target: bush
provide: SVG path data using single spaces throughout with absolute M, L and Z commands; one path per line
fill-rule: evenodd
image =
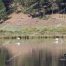
M 5 8 L 2 2 L 2 0 L 0 0 L 0 21 L 1 19 L 5 20 L 7 17 L 7 13 L 5 12 Z

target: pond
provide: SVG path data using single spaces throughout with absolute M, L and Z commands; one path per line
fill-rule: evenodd
M 0 66 L 66 66 L 66 60 L 65 62 L 66 58 L 65 60 L 66 56 L 66 39 L 64 38 L 57 38 L 51 39 L 53 38 L 41 39 L 29 39 L 27 40 L 26 38 L 26 40 L 18 38 L 16 39 L 11 40 L 13 39 L 0 39 Z

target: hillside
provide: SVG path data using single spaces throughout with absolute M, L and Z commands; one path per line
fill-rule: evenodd
M 66 25 L 66 15 L 64 14 L 59 14 L 47 15 L 43 18 L 42 19 L 38 18 L 33 18 L 30 16 L 28 15 L 30 14 L 25 14 L 21 13 L 17 14 L 18 13 L 14 13 L 12 14 L 8 17 L 12 17 L 3 23 L 8 24 L 18 26 L 47 26 L 52 27 L 50 26 L 54 27 L 58 26 L 59 24 L 59 26 L 63 26 Z M 60 25 L 60 24 L 61 24 L 62 25 Z
M 26 35 L 30 36 L 34 35 L 33 36 L 43 35 L 47 36 L 45 35 L 52 36 L 62 36 L 66 35 L 66 15 L 64 14 L 58 14 L 48 15 L 45 17 L 41 19 L 39 18 L 33 18 L 30 16 L 29 18 L 29 14 L 25 14 L 21 13 L 17 14 L 15 13 L 13 13 L 10 15 L 9 16 L 10 19 L 9 19 L 3 23 L 1 24 L 0 25 L 0 35 L 4 37 L 5 35 L 6 37 L 9 36 L 7 37 L 12 36 L 10 37 L 15 36 L 26 36 Z

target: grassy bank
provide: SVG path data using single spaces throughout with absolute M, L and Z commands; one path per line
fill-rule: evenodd
M 41 36 L 39 35 L 45 36 L 43 35 L 51 36 L 55 36 L 56 35 L 57 36 L 66 35 L 66 27 L 53 27 L 55 28 L 49 27 L 14 27 L 10 26 L 12 27 L 8 26 L 10 27 L 0 28 L 0 36 L 28 36 L 26 35 L 31 36 Z

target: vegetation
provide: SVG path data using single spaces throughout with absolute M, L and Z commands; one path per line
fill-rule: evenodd
M 44 13 L 48 11 L 51 12 L 52 8 L 53 10 L 58 9 L 59 7 L 57 4 L 56 5 L 52 7 L 52 4 L 49 5 L 49 1 L 51 4 L 52 2 L 57 2 L 58 3 L 58 2 L 63 2 L 63 0 L 14 0 L 12 4 L 14 4 L 14 6 L 11 7 L 14 7 L 14 9 L 17 9 L 17 7 L 20 7 L 22 12 L 24 12 L 24 13 L 33 13 L 34 14 L 35 12 L 37 12 L 37 11 L 42 11 Z M 2 19 L 4 15 L 6 16 L 5 8 L 3 4 L 2 0 L 0 0 L 0 19 Z M 43 8 L 44 4 L 47 6 L 47 9 L 45 10 L 45 8 Z M 46 2 L 48 2 L 47 4 Z M 19 5 L 16 5 L 19 4 Z M 44 11 L 46 11 L 44 12 Z M 46 3 L 46 4 L 45 3 Z M 49 5 L 49 6 L 48 6 Z M 5 18 L 5 17 L 4 18 Z
M 5 20 L 7 18 L 7 14 L 6 14 L 4 5 L 2 1 L 3 0 L 0 0 L 0 21 L 1 19 Z
M 16 36 L 14 37 L 19 36 L 27 36 L 31 37 L 32 36 L 36 37 L 41 36 L 51 36 L 49 37 L 58 36 L 56 35 L 62 36 L 66 35 L 66 27 L 53 28 L 51 27 L 38 27 L 40 28 L 36 27 L 31 27 L 33 28 L 26 27 L 18 28 L 18 29 L 13 27 L 9 28 L 11 27 L 3 29 L 0 29 L 0 34 L 1 36 L 0 37 L 4 36 L 2 37 L 6 36 L 4 37 L 11 37 Z

